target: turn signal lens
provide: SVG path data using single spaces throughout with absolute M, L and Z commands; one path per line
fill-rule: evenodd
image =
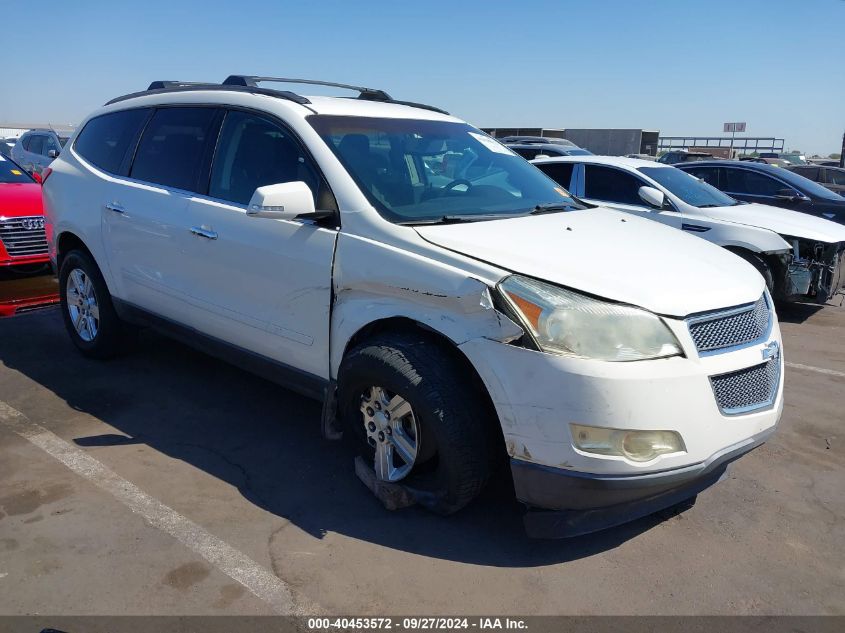
M 582 451 L 599 455 L 620 456 L 636 462 L 645 462 L 653 460 L 660 455 L 681 452 L 685 452 L 686 448 L 682 438 L 677 432 L 665 430 L 626 430 L 570 424 L 574 447 Z

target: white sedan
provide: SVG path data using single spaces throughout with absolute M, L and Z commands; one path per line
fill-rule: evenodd
M 588 202 L 610 207 L 656 221 L 696 235 L 730 250 L 755 266 L 765 280 L 773 296 L 781 301 L 809 301 L 823 303 L 842 290 L 845 279 L 845 226 L 823 219 L 777 207 L 738 201 L 708 184 L 674 167 L 637 159 L 601 156 L 579 156 L 539 159 L 531 161 L 550 177 L 576 196 Z

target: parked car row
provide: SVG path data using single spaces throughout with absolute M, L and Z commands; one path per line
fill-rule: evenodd
M 716 169 L 716 184 L 723 178 L 728 182 L 753 182 L 768 176 L 755 171 L 757 166 L 730 161 L 698 162 L 682 165 L 682 169 L 635 159 L 607 157 L 574 157 L 534 161 L 541 170 L 581 199 L 653 220 L 695 235 L 730 250 L 753 265 L 763 277 L 772 296 L 778 301 L 812 301 L 824 303 L 840 290 L 845 282 L 845 226 L 807 214 L 813 212 L 809 206 L 803 213 L 758 203 L 746 204 L 733 197 L 748 188 L 733 183 L 730 188 L 742 190 L 728 195 L 705 181 Z M 779 180 L 772 187 L 785 187 L 785 183 Z M 845 224 L 845 212 L 839 219 Z
M 435 107 L 393 100 L 386 92 L 350 86 L 359 98 L 312 97 L 266 87 L 267 78 L 232 76 L 220 85 L 158 82 L 145 91 L 116 98 L 87 119 L 42 177 L 51 259 L 59 274 L 62 313 L 69 337 L 83 354 L 100 359 L 121 353 L 131 325 L 153 326 L 323 401 L 322 432 L 331 439 L 346 433 L 355 438 L 381 486 L 400 486 L 421 505 L 448 515 L 476 498 L 499 460 L 509 461 L 517 497 L 531 509 L 525 522 L 534 536 L 573 536 L 627 521 L 688 499 L 719 479 L 732 461 L 759 445 L 774 431 L 783 407 L 783 355 L 772 295 L 755 266 L 692 232 L 650 220 L 649 213 L 616 210 L 585 170 L 594 156 L 545 159 L 572 172 L 556 181 L 488 135 Z M 668 204 L 708 231 L 741 232 L 741 222 L 704 217 L 700 196 L 709 195 L 720 208 L 733 202 L 680 171 L 651 162 L 629 161 L 618 174 L 644 176 L 633 195 L 656 207 Z M 783 253 L 785 241 L 774 231 L 747 227 L 746 233 L 763 234 Z

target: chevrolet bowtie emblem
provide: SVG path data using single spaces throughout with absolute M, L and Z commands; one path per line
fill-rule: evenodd
M 775 341 L 770 341 L 761 351 L 763 360 L 777 359 L 779 355 L 779 344 Z

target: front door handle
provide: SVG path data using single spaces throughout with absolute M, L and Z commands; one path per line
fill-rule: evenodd
M 196 235 L 207 239 L 216 240 L 218 236 L 217 232 L 207 229 L 203 227 L 191 227 L 190 232 Z
M 103 206 L 106 210 L 121 214 L 125 214 L 126 210 L 123 206 L 116 202 L 107 203 Z

